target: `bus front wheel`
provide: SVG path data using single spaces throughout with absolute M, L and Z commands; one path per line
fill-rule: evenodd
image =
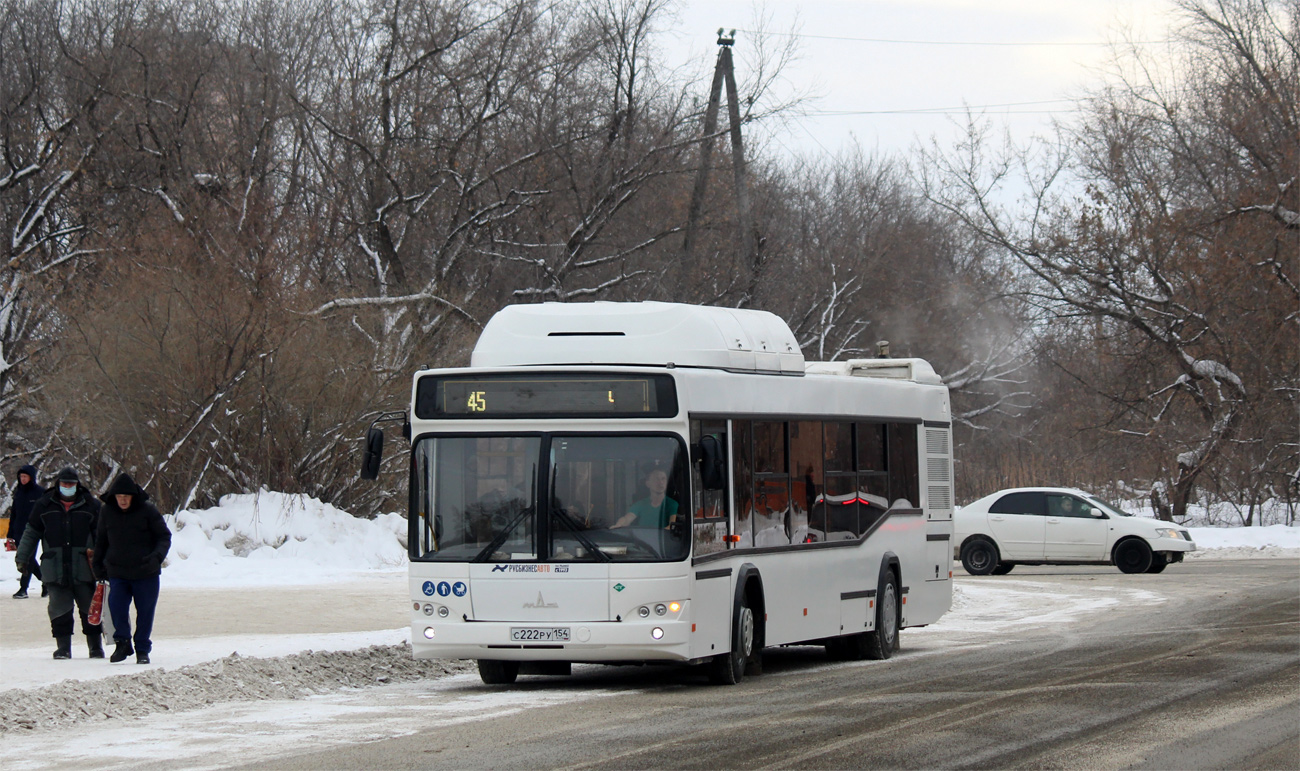
M 516 681 L 519 671 L 519 662 L 513 661 L 489 660 L 477 660 L 480 677 L 485 684 L 492 685 L 507 685 L 512 684 Z
M 753 611 L 749 606 L 747 600 L 741 597 L 733 615 L 732 643 L 730 652 L 714 657 L 710 664 L 709 678 L 714 684 L 732 685 L 737 684 L 744 676 L 746 665 L 753 653 L 755 634 L 755 623 Z

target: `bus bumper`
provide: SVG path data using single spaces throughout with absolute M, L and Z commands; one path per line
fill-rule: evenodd
M 548 625 L 570 629 L 570 640 L 566 642 L 540 643 L 511 641 L 511 631 L 522 624 L 503 622 L 470 622 L 456 621 L 439 623 L 420 617 L 412 626 L 411 642 L 415 659 L 483 659 L 525 661 L 620 662 L 645 661 L 685 662 L 691 660 L 690 649 L 691 623 L 683 621 L 587 622 Z M 657 628 L 663 635 L 658 639 L 653 636 Z

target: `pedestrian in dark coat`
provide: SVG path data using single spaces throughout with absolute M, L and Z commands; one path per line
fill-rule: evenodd
M 160 587 L 161 566 L 170 548 L 171 533 L 158 510 L 150 503 L 148 494 L 138 486 L 129 474 L 121 473 L 101 498 L 104 505 L 97 532 L 94 561 L 95 574 L 109 581 L 108 605 L 113 624 L 116 648 L 109 658 L 112 663 L 120 662 L 135 652 L 138 664 L 148 664 L 152 647 L 150 638 Z M 129 611 L 133 600 L 136 608 L 136 623 L 133 649 Z
M 37 500 L 45 494 L 46 489 L 37 482 L 37 469 L 32 465 L 24 465 L 17 471 L 17 481 L 12 491 L 12 501 L 9 511 L 9 527 L 7 539 L 11 541 L 15 550 L 24 532 L 32 509 Z M 34 559 L 29 562 L 30 569 L 20 568 L 20 588 L 12 597 L 16 599 L 27 599 L 27 591 L 33 574 L 39 582 L 42 576 L 38 563 Z M 46 596 L 43 589 L 42 596 Z
M 16 561 L 20 567 L 32 561 L 38 542 L 42 548 L 41 567 L 44 582 L 49 594 L 48 612 L 52 631 L 57 643 L 54 659 L 71 659 L 71 638 L 74 627 L 72 612 L 74 603 L 80 615 L 82 630 L 86 637 L 90 658 L 103 658 L 102 626 L 90 624 L 87 616 L 96 586 L 90 563 L 100 508 L 99 502 L 80 484 L 76 470 L 68 466 L 58 473 L 56 487 L 45 494 L 35 503 L 17 550 Z

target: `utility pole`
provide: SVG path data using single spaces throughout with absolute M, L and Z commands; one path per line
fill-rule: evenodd
M 704 122 L 699 167 L 690 204 L 683 248 L 683 260 L 689 262 L 692 256 L 700 212 L 706 191 L 710 170 L 713 141 L 716 133 L 722 90 L 725 83 L 728 106 L 729 129 L 734 177 L 734 189 L 738 213 L 738 241 L 743 259 L 752 265 L 756 275 L 759 261 L 755 246 L 754 234 L 751 226 L 738 96 L 731 50 L 735 40 L 735 29 L 726 34 L 719 28 L 717 43 L 720 47 Z M 749 301 L 747 296 L 741 305 Z

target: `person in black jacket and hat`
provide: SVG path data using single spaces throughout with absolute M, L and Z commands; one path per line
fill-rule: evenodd
M 86 637 L 90 658 L 103 658 L 102 626 L 88 623 L 88 613 L 95 589 L 90 560 L 98 523 L 99 502 L 81 485 L 76 471 L 69 466 L 58 473 L 56 488 L 49 491 L 35 503 L 17 550 L 16 561 L 20 568 L 32 560 L 38 541 L 42 549 L 41 571 L 49 596 L 48 612 L 57 646 L 54 659 L 70 659 L 74 602 L 80 615 L 82 630 Z
M 94 556 L 95 575 L 109 580 L 108 604 L 114 629 L 115 650 L 110 657 L 111 662 L 120 662 L 135 652 L 138 664 L 148 664 L 152 647 L 150 638 L 160 587 L 161 566 L 170 548 L 171 533 L 158 510 L 148 501 L 149 495 L 126 473 L 121 473 L 101 498 L 105 505 L 98 526 Z M 136 623 L 133 649 L 129 611 L 133 600 L 136 608 Z
M 33 506 L 47 491 L 37 481 L 37 469 L 32 465 L 22 465 L 17 472 L 17 481 L 12 491 L 12 501 L 9 511 L 9 527 L 7 539 L 12 542 L 12 549 L 16 551 L 17 543 L 21 540 Z M 25 599 L 32 575 L 40 581 L 42 577 L 39 565 L 34 558 L 26 565 L 20 567 L 20 588 L 12 596 L 16 599 Z M 47 591 L 43 588 L 41 597 L 47 596 Z

